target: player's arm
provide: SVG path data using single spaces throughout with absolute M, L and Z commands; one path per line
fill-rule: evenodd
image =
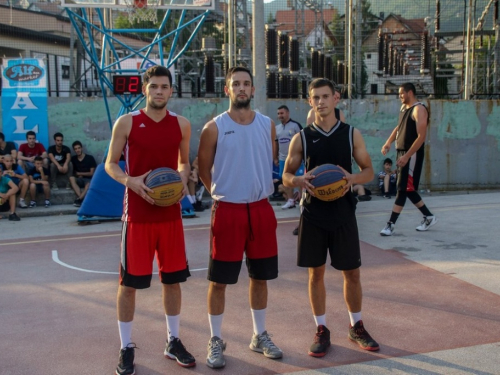
M 272 146 L 272 150 L 274 157 L 274 161 L 275 165 L 279 165 L 279 156 L 278 154 L 279 150 L 279 146 L 278 141 L 276 138 L 276 131 L 275 124 L 273 120 L 271 120 L 271 136 Z
M 395 141 L 397 132 L 397 127 L 395 127 L 391 133 L 391 134 L 382 147 L 381 152 L 384 156 L 385 155 L 390 151 L 391 145 L 394 141 Z
M 191 133 L 191 125 L 189 121 L 184 117 L 178 115 L 178 120 L 182 135 L 182 139 L 179 146 L 178 166 L 178 170 L 181 176 L 182 182 L 183 180 L 185 190 L 184 194 L 188 194 L 187 185 L 188 180 L 191 170 L 189 159 L 189 149 Z
M 413 118 L 416 123 L 417 137 L 408 151 L 401 157 L 396 161 L 396 166 L 402 167 L 406 165 L 412 155 L 417 152 L 425 141 L 426 137 L 428 113 L 426 109 L 423 105 L 416 105 L 413 111 Z
M 345 188 L 348 189 L 352 185 L 358 184 L 362 185 L 373 180 L 374 176 L 374 173 L 370 156 L 368 152 L 363 138 L 359 130 L 355 128 L 353 134 L 353 157 L 359 167 L 360 172 L 355 174 L 350 174 L 344 171 L 346 173 L 346 177 L 347 183 Z
M 301 165 L 303 157 L 303 152 L 302 141 L 300 133 L 296 133 L 293 137 L 289 147 L 288 155 L 285 164 L 282 178 L 284 186 L 292 188 L 295 187 L 300 187 L 307 190 L 312 195 L 314 195 L 310 181 L 314 176 L 308 172 L 301 176 L 296 176 L 295 174 Z
M 128 114 L 120 117 L 116 122 L 113 128 L 111 140 L 105 165 L 106 172 L 115 180 L 133 191 L 144 199 L 150 204 L 154 204 L 154 200 L 150 196 L 145 193 L 153 191 L 144 184 L 144 180 L 150 171 L 147 172 L 141 176 L 129 176 L 122 170 L 118 164 L 132 127 L 132 116 Z
M 307 116 L 306 122 L 306 126 L 312 124 L 315 120 L 315 113 L 313 109 L 310 109 Z
M 201 133 L 198 154 L 198 167 L 199 176 L 207 191 L 211 191 L 211 183 L 212 177 L 211 172 L 214 162 L 217 144 L 218 131 L 217 126 L 214 120 L 210 120 L 204 127 Z

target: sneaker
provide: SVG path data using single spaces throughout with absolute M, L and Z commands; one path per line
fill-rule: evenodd
M 299 226 L 298 226 L 293 230 L 292 234 L 293 232 L 293 235 L 298 235 L 299 230 Z
M 45 202 L 45 207 L 47 208 L 51 206 L 51 204 L 50 200 L 46 199 Z
M 271 337 L 265 330 L 261 335 L 254 334 L 249 345 L 250 349 L 256 352 L 263 353 L 265 357 L 269 358 L 274 359 L 282 358 L 283 354 L 282 350 L 279 348 L 272 342 Z
M 380 235 L 383 236 L 392 236 L 392 235 L 394 231 L 394 224 L 390 222 L 387 222 L 386 226 L 381 230 Z
M 281 208 L 285 210 L 286 209 L 296 208 L 295 207 L 295 201 L 293 200 L 288 200 L 287 203 L 284 204 Z
M 26 201 L 22 198 L 20 198 L 19 201 L 19 207 L 22 208 L 26 208 L 29 206 L 24 202 Z
M 417 226 L 416 229 L 418 231 L 426 231 L 431 227 L 437 223 L 437 220 L 435 216 L 431 216 L 427 217 L 424 216 L 423 220 L 421 223 L 421 225 Z
M 193 205 L 194 211 L 197 212 L 202 212 L 206 209 L 205 208 L 202 201 L 196 201 Z
M 71 190 L 72 188 L 69 183 L 68 183 L 65 188 L 67 190 Z
M 223 352 L 225 351 L 226 345 L 223 340 L 216 336 L 215 336 L 210 339 L 208 346 L 208 353 L 206 363 L 208 367 L 213 368 L 221 368 L 225 366 L 225 360 Z
M 165 357 L 174 360 L 176 360 L 179 365 L 183 367 L 192 367 L 196 365 L 195 359 L 186 349 L 179 338 L 171 337 L 169 342 L 168 340 L 164 352 Z
M 389 194 L 384 194 L 383 197 L 389 199 L 391 199 L 391 195 Z
M 134 361 L 135 349 L 136 347 L 134 343 L 130 343 L 127 347 L 120 350 L 119 359 L 119 363 L 114 374 L 119 375 L 135 375 L 135 368 Z
M 76 200 L 75 198 L 73 205 L 76 207 L 80 207 L 82 203 L 82 199 L 78 198 Z
M 358 195 L 358 200 L 361 201 L 370 201 L 372 199 L 370 195 Z
M 32 208 L 36 207 L 36 202 L 32 200 L 31 202 L 30 200 L 29 208 Z
M 21 220 L 17 214 L 15 213 L 13 213 L 9 215 L 8 220 L 11 221 L 19 221 Z
M 317 331 L 315 335 L 313 344 L 310 347 L 308 354 L 314 357 L 322 357 L 326 355 L 327 349 L 331 346 L 330 336 L 330 332 L 327 327 L 323 325 L 319 325 L 317 328 Z
M 57 183 L 53 183 L 51 187 L 51 191 L 52 190 L 54 191 L 59 190 Z
M 379 350 L 379 346 L 377 342 L 373 339 L 365 329 L 361 320 L 354 325 L 355 326 L 350 326 L 349 331 L 348 338 L 353 341 L 357 343 L 362 349 L 371 351 L 375 351 Z

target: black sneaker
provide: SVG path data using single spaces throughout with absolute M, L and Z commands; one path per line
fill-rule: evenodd
M 309 350 L 308 355 L 315 357 L 321 357 L 325 356 L 328 348 L 331 344 L 330 339 L 330 332 L 325 325 L 319 325 L 317 328 L 317 332 L 315 335 L 314 341 Z
M 194 211 L 197 212 L 202 212 L 206 209 L 205 208 L 202 201 L 196 201 L 193 205 Z
M 348 338 L 353 341 L 357 343 L 362 349 L 371 351 L 375 351 L 379 350 L 379 345 L 370 335 L 365 329 L 361 320 L 354 325 L 355 326 L 350 326 L 349 331 Z
M 170 342 L 167 341 L 166 347 L 164 353 L 165 357 L 174 360 L 176 360 L 179 365 L 183 367 L 192 367 L 196 365 L 195 359 L 186 349 L 179 338 L 171 337 Z
M 78 198 L 76 200 L 75 198 L 73 205 L 76 207 L 80 207 L 82 203 L 82 199 Z
M 19 221 L 21 220 L 17 214 L 15 213 L 13 213 L 9 215 L 8 220 L 11 221 Z
M 293 235 L 298 235 L 299 230 L 299 226 L 298 226 L 293 230 L 292 234 L 293 232 Z
M 119 363 L 114 374 L 119 375 L 135 375 L 135 370 L 134 359 L 135 349 L 136 347 L 134 343 L 130 343 L 127 347 L 120 350 L 119 359 Z

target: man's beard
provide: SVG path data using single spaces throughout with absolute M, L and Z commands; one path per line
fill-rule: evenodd
M 237 97 L 235 100 L 232 100 L 232 105 L 237 109 L 248 109 L 250 106 L 251 99 L 240 100 L 239 101 Z
M 164 103 L 160 105 L 161 104 L 157 104 L 153 101 L 155 100 L 150 100 L 149 102 L 149 106 L 154 109 L 164 109 L 166 107 L 167 103 L 168 102 L 164 102 Z

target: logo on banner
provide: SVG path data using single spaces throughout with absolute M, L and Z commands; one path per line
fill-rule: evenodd
M 42 79 L 44 82 L 44 67 L 40 66 L 39 59 L 27 59 L 22 61 L 16 60 L 8 60 L 7 65 L 3 71 L 3 74 L 7 81 L 4 88 L 13 87 L 39 87 L 42 83 Z

